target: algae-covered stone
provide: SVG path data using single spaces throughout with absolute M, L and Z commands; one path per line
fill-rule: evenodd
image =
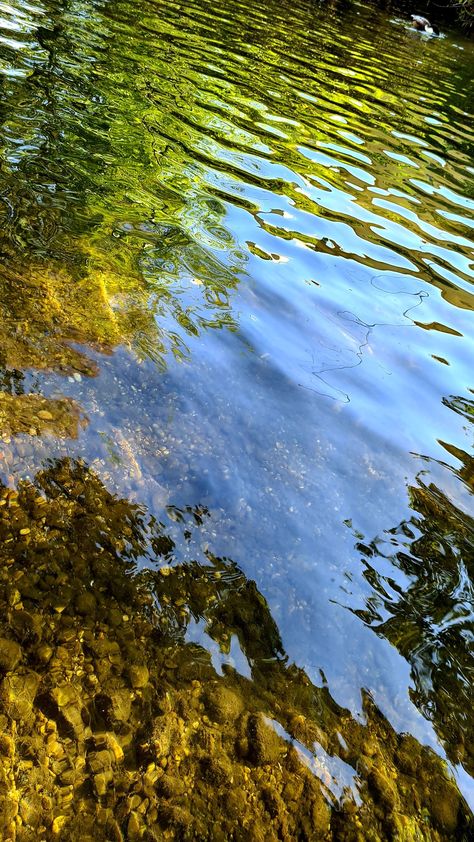
M 68 817 L 65 815 L 60 815 L 55 817 L 52 824 L 52 833 L 54 837 L 60 837 L 64 831 L 68 821 Z
M 4 757 L 13 757 L 15 750 L 15 745 L 13 740 L 9 734 L 4 733 L 0 732 L 0 755 Z
M 125 722 L 129 719 L 131 711 L 131 699 L 129 689 L 115 689 L 110 692 L 110 699 L 111 711 L 114 718 L 120 722 Z
M 453 782 L 448 781 L 437 776 L 429 782 L 429 800 L 432 819 L 436 827 L 442 832 L 450 837 L 454 838 L 456 829 L 458 824 L 461 801 L 460 795 Z
M 331 815 L 331 810 L 329 805 L 320 790 L 315 788 L 312 790 L 311 809 L 311 813 L 314 830 L 314 835 L 317 839 L 318 836 L 324 837 L 328 830 L 330 825 Z
M 22 656 L 22 650 L 20 645 L 15 641 L 5 638 L 0 638 L 0 669 L 6 672 L 14 670 L 20 661 Z
M 220 683 L 209 688 L 206 693 L 204 702 L 210 718 L 220 723 L 231 722 L 237 719 L 243 710 L 243 705 L 242 698 L 225 685 Z
M 200 758 L 199 767 L 202 778 L 211 784 L 216 787 L 220 787 L 232 780 L 232 766 L 225 757 L 219 758 L 208 755 Z
M 420 761 L 419 749 L 415 739 L 410 735 L 403 735 L 400 739 L 400 743 L 396 753 L 397 764 L 403 773 L 414 778 L 417 774 L 419 769 Z
M 166 798 L 173 798 L 182 795 L 185 791 L 185 786 L 182 780 L 178 777 L 173 777 L 172 775 L 165 773 L 158 781 L 156 787 L 158 793 Z
M 397 795 L 395 785 L 390 779 L 388 775 L 378 768 L 374 768 L 370 773 L 368 779 L 369 784 L 378 802 L 382 804 L 385 809 L 392 811 L 395 807 L 397 800 Z
M 51 690 L 51 696 L 54 701 L 60 710 L 63 717 L 71 727 L 76 737 L 79 738 L 83 736 L 85 728 L 83 713 L 83 708 L 81 688 L 72 684 L 62 684 Z
M 89 759 L 89 765 L 91 770 L 95 773 L 100 772 L 106 770 L 110 768 L 112 762 L 112 758 L 111 753 L 106 749 L 102 749 L 104 750 L 97 751 L 90 754 Z
M 292 776 L 285 785 L 283 793 L 285 800 L 297 802 L 300 798 L 302 793 L 303 787 L 303 782 L 300 777 L 296 776 Z
M 129 666 L 128 673 L 129 671 L 129 677 L 133 688 L 140 689 L 146 686 L 149 680 L 149 670 L 145 665 L 141 664 L 134 664 Z
M 77 596 L 75 601 L 76 609 L 79 613 L 86 616 L 89 615 L 93 616 L 96 610 L 97 604 L 96 600 L 93 594 L 87 591 L 81 593 Z
M 25 669 L 17 672 L 7 674 L 3 681 L 0 693 L 1 700 L 5 710 L 10 717 L 15 720 L 26 721 L 30 719 L 32 714 L 33 704 L 38 688 L 40 681 L 40 677 L 37 673 Z
M 107 788 L 112 776 L 106 772 L 96 773 L 93 777 L 94 787 L 96 793 L 98 797 L 102 797 L 106 794 Z
M 26 638 L 30 640 L 41 641 L 44 629 L 44 618 L 39 612 L 32 612 L 24 610 L 16 611 L 11 618 L 11 624 L 17 636 L 22 640 Z M 30 590 L 22 579 L 21 583 L 22 597 L 27 596 Z M 40 594 L 33 598 L 38 598 L 42 595 Z
M 169 804 L 160 805 L 159 814 L 159 822 L 167 829 L 174 829 L 176 835 L 175 839 L 180 837 L 185 829 L 191 827 L 193 822 L 193 817 L 187 810 L 181 807 Z
M 130 842 L 135 842 L 140 839 L 141 835 L 142 820 L 139 815 L 136 811 L 132 811 L 130 814 L 127 827 L 127 836 Z
M 24 825 L 32 825 L 37 821 L 38 815 L 41 814 L 41 804 L 39 796 L 28 799 L 21 799 L 19 806 L 19 814 Z
M 247 727 L 248 749 L 248 755 L 250 760 L 257 765 L 276 763 L 286 753 L 287 747 L 283 741 L 260 713 L 249 717 Z

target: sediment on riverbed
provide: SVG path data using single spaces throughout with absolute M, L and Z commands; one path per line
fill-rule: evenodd
M 112 495 L 85 464 L 67 459 L 56 462 L 16 488 L 0 487 L 0 730 L 0 832 L 3 840 L 223 840 L 346 840 L 380 842 L 387 839 L 435 841 L 472 838 L 474 827 L 469 810 L 442 760 L 409 735 L 397 734 L 368 697 L 364 699 L 365 721 L 359 721 L 334 702 L 325 686 L 315 687 L 302 670 L 288 663 L 275 622 L 262 595 L 235 563 L 206 551 L 205 561 L 182 561 L 166 524 L 157 522 L 144 508 Z M 235 638 L 251 670 L 247 678 L 228 664 L 219 669 L 205 648 L 186 639 L 190 623 L 200 623 L 222 652 L 228 652 Z M 185 536 L 208 516 L 201 506 L 170 512 Z M 146 549 L 154 563 L 139 569 Z

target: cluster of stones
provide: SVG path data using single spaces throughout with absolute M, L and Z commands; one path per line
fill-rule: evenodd
M 233 563 L 208 556 L 207 566 L 173 559 L 173 543 L 158 527 L 151 541 L 157 552 L 155 569 L 139 572 L 134 562 L 142 555 L 148 528 L 144 509 L 112 496 L 86 466 L 63 460 L 17 489 L 0 488 L 0 836 L 6 842 L 37 840 L 217 840 L 341 840 L 377 842 L 390 839 L 442 842 L 473 832 L 470 813 L 438 757 L 410 737 L 397 735 L 367 699 L 365 726 L 335 704 L 326 689 L 313 686 L 303 671 L 287 664 L 276 627 L 264 599 Z M 190 616 L 203 618 L 209 633 L 224 649 L 235 634 L 254 672 L 250 681 L 231 669 L 218 676 L 206 650 L 185 640 Z M 357 777 L 358 798 L 350 790 L 335 798 L 330 769 L 306 762 L 316 746 L 347 764 Z M 272 721 L 284 727 L 284 736 L 275 730 Z
M 72 399 L 65 398 L 57 399 L 47 399 L 35 394 L 11 395 L 0 390 L 0 431 L 4 444 L 8 445 L 10 436 L 20 434 L 31 436 L 37 436 L 47 434 L 53 434 L 62 438 L 77 438 L 80 427 L 86 422 L 78 407 Z M 5 449 L 3 445 L 2 452 L 2 463 L 6 461 Z

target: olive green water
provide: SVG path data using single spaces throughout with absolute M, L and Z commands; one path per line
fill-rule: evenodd
M 86 2 L 0 4 L 0 311 L 0 837 L 5 840 L 419 840 L 474 839 L 473 589 L 474 571 L 473 353 L 474 47 L 457 32 L 426 40 L 407 26 L 404 15 L 355 4 L 240 3 Z

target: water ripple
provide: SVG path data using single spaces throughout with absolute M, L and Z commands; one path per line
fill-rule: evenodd
M 358 711 L 361 687 L 368 688 L 399 731 L 421 729 L 408 674 L 411 663 L 420 707 L 429 721 L 420 674 L 427 662 L 396 627 L 395 599 L 419 573 L 416 538 L 408 561 L 403 536 L 375 570 L 378 546 L 392 542 L 391 519 L 403 530 L 420 528 L 450 501 L 465 500 L 472 481 L 466 450 L 472 411 L 474 236 L 472 45 L 450 36 L 428 40 L 371 6 L 236 0 L 190 0 L 184 5 L 174 0 L 83 0 L 79 3 L 0 3 L 0 86 L 2 93 L 0 210 L 2 263 L 0 359 L 3 390 L 57 395 L 82 404 L 87 421 L 67 445 L 27 425 L 28 455 L 11 454 L 5 486 L 52 458 L 84 457 L 119 494 L 140 498 L 158 520 L 166 494 L 202 497 L 221 514 L 234 555 L 272 604 L 290 660 L 303 665 L 315 683 L 326 673 L 339 703 Z M 433 621 L 432 639 L 465 631 L 469 585 L 454 552 L 448 609 Z M 344 568 L 350 552 L 343 518 L 362 521 L 359 533 L 385 535 L 360 551 L 349 577 Z M 368 603 L 355 620 L 339 608 L 341 583 L 353 585 L 351 611 L 359 598 Z M 359 622 L 377 626 L 385 610 L 387 646 Z M 443 553 L 439 551 L 434 584 L 442 586 Z M 414 499 L 420 515 L 402 518 Z M 436 493 L 425 479 L 429 471 L 440 485 Z M 406 616 L 417 605 L 407 589 Z M 451 746 L 453 762 L 463 762 L 461 749 Z M 437 745 L 428 725 L 422 740 Z M 435 585 L 423 597 L 429 604 Z

